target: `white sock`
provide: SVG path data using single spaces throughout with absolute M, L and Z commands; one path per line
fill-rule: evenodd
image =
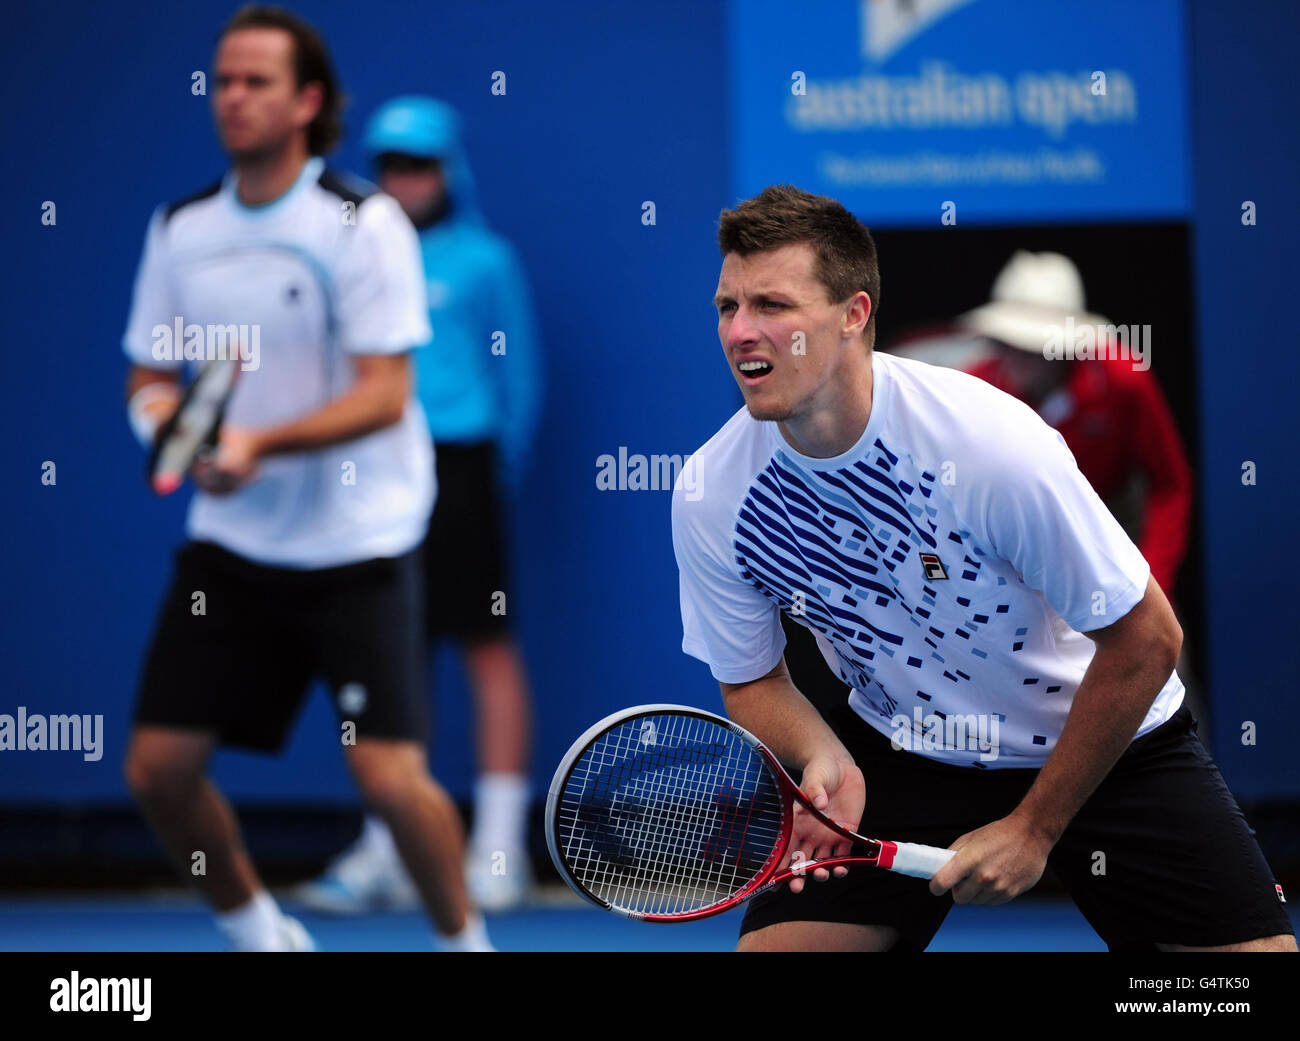
M 529 782 L 525 775 L 499 772 L 481 774 L 475 784 L 474 820 L 471 844 L 480 851 L 504 851 L 519 853 L 527 850 L 527 817 L 529 798 Z
M 247 903 L 233 910 L 217 913 L 215 917 L 218 927 L 234 949 L 241 951 L 274 951 L 282 949 L 284 945 L 281 922 L 283 916 L 274 898 L 265 890 L 259 890 Z
M 376 858 L 396 863 L 400 858 L 391 831 L 386 823 L 380 818 L 367 815 L 364 822 L 359 845 Z
M 437 940 L 439 951 L 451 953 L 480 952 L 495 952 L 495 948 L 490 943 L 481 914 L 472 910 L 467 916 L 466 922 L 461 931 L 453 935 L 438 935 Z

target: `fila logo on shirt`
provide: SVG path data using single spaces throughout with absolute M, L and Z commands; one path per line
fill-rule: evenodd
M 1275 883 L 1275 887 L 1277 895 L 1281 903 L 1287 903 L 1281 885 Z
M 941 560 L 936 554 L 930 553 L 919 554 L 926 578 L 932 581 L 947 580 L 948 576 Z

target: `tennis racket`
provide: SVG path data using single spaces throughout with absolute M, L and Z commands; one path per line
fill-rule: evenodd
M 179 406 L 157 434 L 147 468 L 147 478 L 154 491 L 160 495 L 169 495 L 179 488 L 196 461 L 215 452 L 226 407 L 234 388 L 241 360 L 237 357 L 229 360 L 209 360 L 200 370 L 188 387 Z
M 658 922 L 692 921 L 721 913 L 811 870 L 863 864 L 928 879 L 955 855 L 955 851 L 914 844 L 869 839 L 834 822 L 816 809 L 773 755 L 754 735 L 727 719 L 702 710 L 677 705 L 650 705 L 623 710 L 596 723 L 574 743 L 557 769 L 548 794 L 545 823 L 548 846 L 556 866 L 570 887 L 594 904 L 633 919 Z M 780 869 L 791 840 L 796 799 L 824 825 L 862 850 L 857 855 L 805 861 Z

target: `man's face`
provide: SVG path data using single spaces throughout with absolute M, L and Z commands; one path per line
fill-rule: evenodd
M 442 200 L 445 190 L 445 183 L 440 163 L 436 160 L 385 152 L 378 160 L 379 182 L 380 189 L 395 199 L 411 220 L 417 223 L 433 212 Z
M 855 350 L 868 357 L 862 333 L 870 314 L 869 298 L 863 292 L 838 305 L 830 300 L 824 286 L 813 275 L 815 255 L 810 244 L 795 244 L 745 256 L 730 252 L 724 259 L 714 302 L 717 309 L 719 337 L 732 372 L 754 419 L 781 421 L 800 418 L 833 401 L 836 374 L 844 367 L 848 351 Z
M 1068 379 L 1070 360 L 1056 360 L 995 340 L 1002 371 L 1014 389 L 1016 396 L 1032 403 L 1038 403 Z
M 274 156 L 294 133 L 308 127 L 318 112 L 324 94 L 319 83 L 306 84 L 300 91 L 295 85 L 294 40 L 288 32 L 274 28 L 248 28 L 234 31 L 221 39 L 215 61 L 216 85 L 214 113 L 223 146 L 234 161 Z

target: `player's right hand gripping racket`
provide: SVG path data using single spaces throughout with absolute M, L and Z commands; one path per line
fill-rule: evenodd
M 914 844 L 869 839 L 835 823 L 816 810 L 772 754 L 755 736 L 727 719 L 702 710 L 677 705 L 649 705 L 619 711 L 596 724 L 575 742 L 556 771 L 548 796 L 545 825 L 549 850 L 560 873 L 576 892 L 599 906 L 634 919 L 659 922 L 690 921 L 718 914 L 812 869 L 842 865 L 870 865 L 928 880 L 954 855 L 955 851 Z M 804 862 L 780 869 L 791 840 L 795 799 L 815 815 L 822 824 L 862 849 L 857 855 Z
M 214 359 L 207 362 L 189 385 L 177 409 L 156 435 L 147 470 L 148 480 L 154 491 L 161 495 L 168 495 L 177 490 L 196 461 L 215 451 L 225 410 L 234 388 L 241 361 L 237 357 L 230 359 Z

